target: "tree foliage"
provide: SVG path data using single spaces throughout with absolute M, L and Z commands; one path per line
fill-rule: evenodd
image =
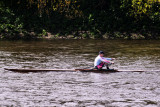
M 103 34 L 109 34 L 109 37 L 114 38 L 118 34 L 122 35 L 125 31 L 128 34 L 132 32 L 137 33 L 143 33 L 145 36 L 145 38 L 156 38 L 158 37 L 160 29 L 160 0 L 0 0 L 0 10 L 1 14 L 0 23 L 1 26 L 0 35 L 4 35 L 4 31 L 10 27 L 8 26 L 2 28 L 2 25 L 9 24 L 13 25 L 15 29 L 19 32 L 15 33 L 15 35 L 18 33 L 30 32 L 34 32 L 38 35 L 42 35 L 46 32 L 50 32 L 54 34 L 63 35 L 74 35 L 76 36 L 81 35 L 85 35 L 84 37 L 88 37 L 86 35 L 90 35 L 94 37 L 102 37 Z M 151 34 L 151 37 L 150 37 L 145 34 Z M 121 32 L 115 34 L 114 32 Z M 12 33 L 8 35 L 14 35 Z M 130 39 L 130 36 L 126 37 Z M 124 38 L 127 36 L 122 36 Z M 28 36 L 31 37 L 33 36 Z
M 160 0 L 133 0 L 132 3 L 132 8 L 134 9 L 131 10 L 131 14 L 135 16 L 135 17 L 139 17 L 137 16 L 141 17 L 145 16 L 143 15 L 149 16 L 153 14 L 154 13 L 156 15 L 158 15 L 160 11 L 160 3 L 159 5 L 160 1 Z

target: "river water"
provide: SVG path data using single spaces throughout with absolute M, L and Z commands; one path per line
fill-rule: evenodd
M 153 72 L 156 70 L 160 70 L 160 41 L 152 40 L 149 41 L 143 40 L 78 40 L 46 40 L 42 41 L 0 41 L 0 107 L 7 106 L 11 106 L 26 107 L 31 106 L 70 107 L 160 107 L 160 72 Z M 52 72 L 22 73 L 18 73 L 4 70 L 4 68 L 26 68 L 49 69 L 66 69 L 87 68 L 92 68 L 94 59 L 98 54 L 101 49 L 105 52 L 106 57 L 112 57 L 116 58 L 115 63 L 111 68 L 122 70 L 143 70 L 148 72 L 129 72 L 107 73 L 98 73 L 66 72 Z

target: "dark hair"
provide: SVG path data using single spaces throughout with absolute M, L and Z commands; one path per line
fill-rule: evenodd
M 104 54 L 104 52 L 102 51 L 100 51 L 99 54 Z

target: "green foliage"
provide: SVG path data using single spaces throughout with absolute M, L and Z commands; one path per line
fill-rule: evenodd
M 83 36 L 81 37 L 85 38 L 89 38 L 89 37 L 88 33 L 85 33 L 81 35 Z
M 9 39 L 17 39 L 21 36 L 18 34 L 22 33 L 23 24 L 21 22 L 19 18 L 16 18 L 14 13 L 8 8 L 0 7 L 0 17 L 1 15 L 0 20 L 0 33 L 1 37 L 0 38 Z
M 42 31 L 42 35 L 45 36 L 47 36 L 47 32 L 44 28 Z
M 108 38 L 119 38 L 132 39 L 131 33 L 136 33 L 142 36 L 132 36 L 135 38 L 146 38 L 144 39 L 151 38 L 160 38 L 160 1 L 158 0 L 109 0 L 108 1 L 104 0 L 37 0 L 11 0 L 13 1 L 7 0 L 0 0 L 0 37 L 7 39 L 27 39 L 31 38 L 47 36 L 48 32 L 49 32 L 55 35 L 55 37 L 63 36 L 74 35 L 74 37 L 91 38 L 102 38 L 102 35 L 106 34 L 110 34 Z M 129 34 L 124 36 L 123 33 Z M 144 34 L 143 36 L 140 34 Z

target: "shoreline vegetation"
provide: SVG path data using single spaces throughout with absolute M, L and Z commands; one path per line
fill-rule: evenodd
M 154 39 L 160 40 L 160 37 L 153 38 L 151 34 L 147 34 L 149 33 L 142 35 L 144 34 L 136 33 L 128 33 L 124 32 L 124 33 L 119 32 L 109 33 L 111 34 L 107 33 L 106 33 L 102 35 L 91 35 L 90 33 L 82 32 L 77 35 L 69 34 L 71 35 L 64 35 L 66 36 L 57 34 L 52 34 L 48 32 L 46 32 L 46 35 L 42 35 L 41 37 L 36 37 L 37 36 L 33 33 L 31 34 L 33 34 L 32 37 L 34 37 L 35 36 L 35 38 L 31 38 L 34 39 L 107 39 L 111 40 L 116 39 L 133 40 L 156 40 Z
M 41 39 L 148 39 L 160 39 L 160 0 L 149 0 L 145 1 L 141 0 L 107 0 L 109 1 L 103 0 L 0 0 L 0 40 L 18 40 L 22 39 L 26 40 L 43 38 Z

